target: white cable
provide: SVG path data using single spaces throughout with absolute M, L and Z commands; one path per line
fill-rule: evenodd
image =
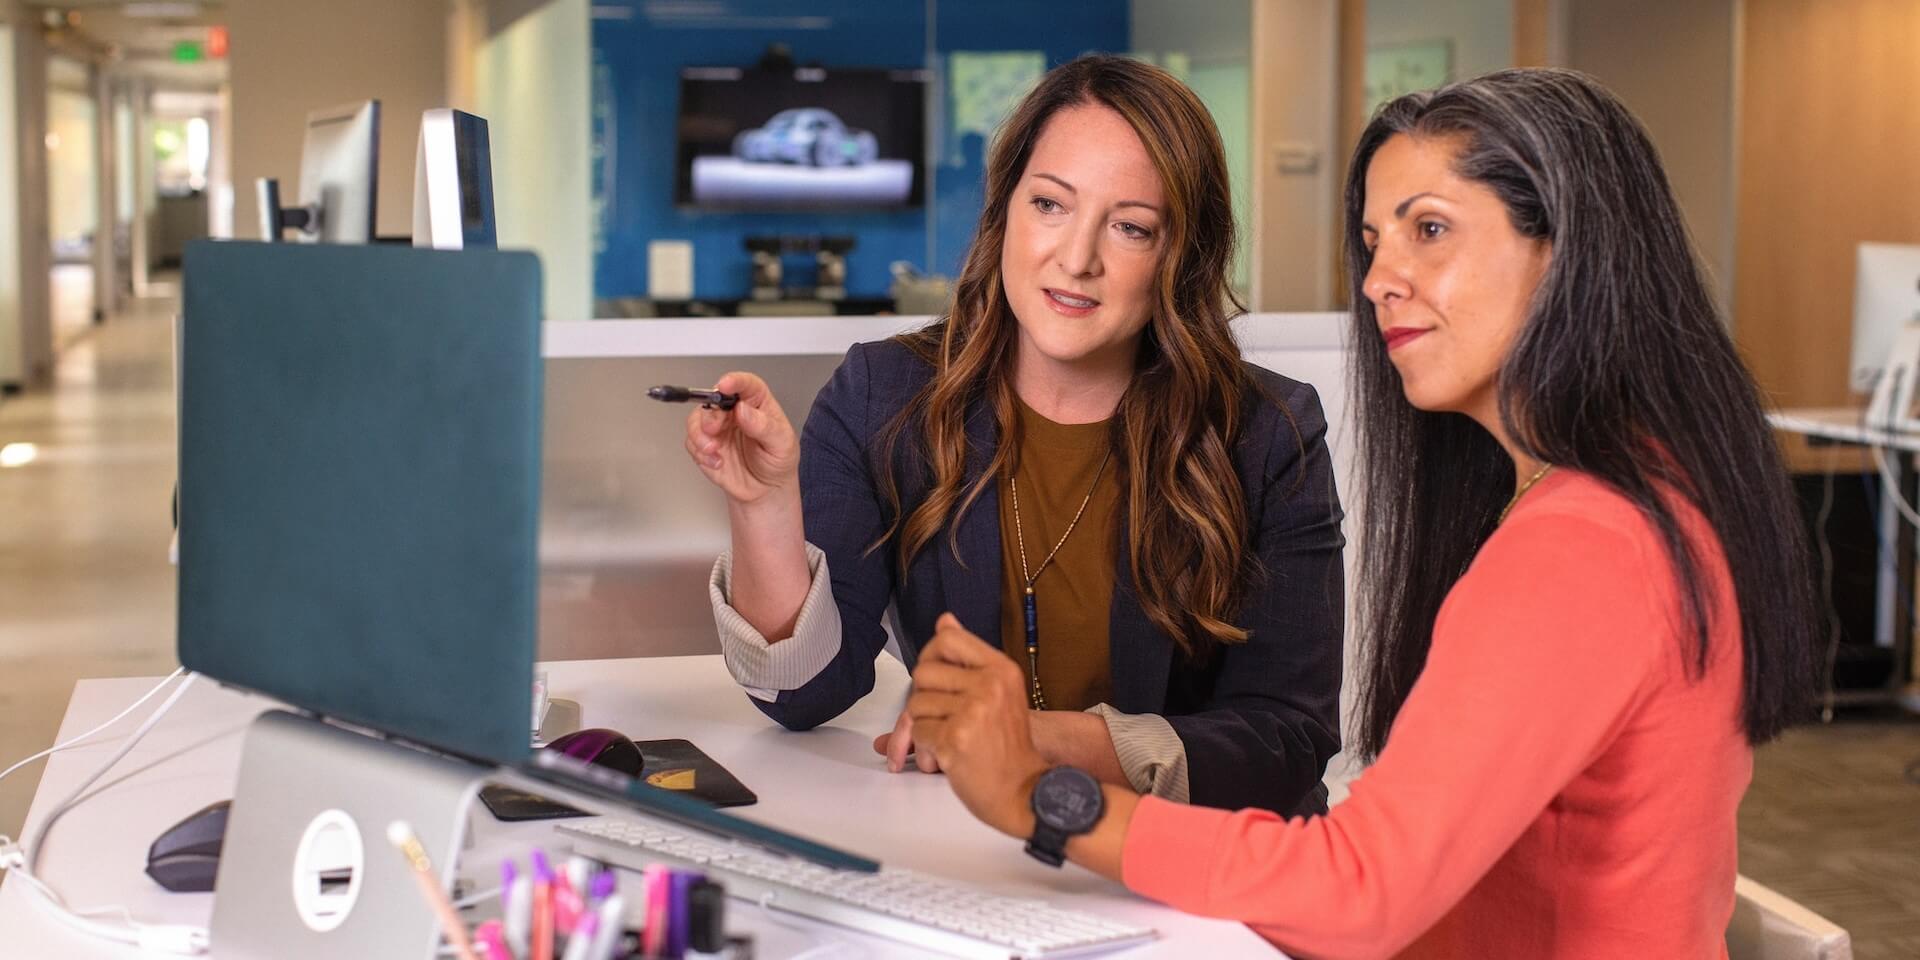
M 1905 519 L 1916 527 L 1920 527 L 1920 512 L 1907 502 L 1901 489 L 1901 485 L 1886 456 L 1887 447 L 1873 444 L 1870 448 L 1877 468 L 1891 500 Z
M 53 807 L 23 844 L 28 855 L 29 870 L 37 870 L 38 859 L 46 835 L 57 820 L 67 812 L 84 793 L 113 767 L 119 763 L 170 710 L 198 678 L 197 674 L 187 673 L 185 679 L 155 711 L 126 740 L 115 754 Z
M 85 792 L 130 752 L 191 687 L 198 674 L 186 673 L 185 679 L 106 762 L 50 810 L 23 844 L 0 834 L 0 865 L 8 868 L 10 877 L 17 877 L 42 896 L 57 918 L 82 933 L 137 946 L 144 951 L 183 955 L 205 954 L 210 939 L 205 928 L 179 924 L 148 924 L 135 921 L 123 906 L 107 906 L 78 909 L 71 907 L 60 894 L 37 875 L 38 856 L 53 823 L 72 808 Z M 133 706 L 109 723 L 47 752 L 65 749 L 115 722 L 133 710 Z M 110 924 L 88 918 L 105 913 L 118 913 L 125 925 Z M 168 682 L 163 681 L 134 704 L 135 708 Z
M 452 905 L 458 910 L 466 910 L 485 902 L 501 897 L 503 889 L 498 886 L 490 889 L 472 894 L 454 901 Z
M 1827 528 L 1834 502 L 1834 490 L 1836 467 L 1832 454 L 1826 458 L 1821 502 L 1814 524 L 1821 565 L 1822 604 L 1827 614 L 1828 638 L 1823 676 L 1822 723 L 1831 723 L 1834 717 L 1836 694 L 1836 664 L 1841 641 L 1842 626 L 1838 612 L 1833 603 L 1833 554 Z
M 149 700 L 169 683 L 184 673 L 184 668 L 176 668 L 174 671 L 113 718 L 86 732 L 17 762 L 0 773 L 1 780 L 27 765 L 37 760 L 78 745 L 119 722 L 140 706 Z

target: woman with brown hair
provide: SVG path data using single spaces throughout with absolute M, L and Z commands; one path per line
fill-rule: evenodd
M 1233 338 L 1227 274 L 1235 241 L 1226 165 L 1219 135 L 1199 98 L 1165 71 L 1130 59 L 1090 55 L 1051 71 L 1011 115 L 991 147 L 981 219 L 948 316 L 920 331 L 854 348 L 818 397 L 799 437 L 764 383 L 749 373 L 728 374 L 716 387 L 741 396 L 734 410 L 696 410 L 688 420 L 687 451 L 728 498 L 733 548 L 717 562 L 711 590 L 727 664 L 762 711 L 799 730 L 830 721 L 871 690 L 887 617 L 909 668 L 946 612 L 1021 665 L 1034 747 L 1053 762 L 1078 766 L 1107 782 L 1179 801 L 1303 813 L 1325 810 L 1324 765 L 1339 748 L 1337 711 L 1344 609 L 1340 521 L 1319 401 L 1312 388 L 1245 363 Z M 906 713 L 874 746 L 899 771 L 915 745 Z M 921 748 L 912 760 L 922 771 L 938 770 L 938 756 Z

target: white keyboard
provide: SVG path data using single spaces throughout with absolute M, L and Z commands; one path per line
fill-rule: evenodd
M 763 906 L 958 956 L 988 960 L 1037 960 L 1084 956 L 1154 940 L 1154 930 L 1075 911 L 1054 908 L 1041 901 L 1006 897 L 906 870 L 886 868 L 877 873 L 837 870 L 653 823 L 601 817 L 556 825 L 580 853 L 631 870 L 662 862 L 699 869 L 725 885 L 729 896 Z

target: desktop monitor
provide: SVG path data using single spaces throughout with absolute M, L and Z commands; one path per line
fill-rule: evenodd
M 314 112 L 307 118 L 296 207 L 282 207 L 278 180 L 261 178 L 257 183 L 262 239 L 279 242 L 287 229 L 297 230 L 296 239 L 302 242 L 370 244 L 374 239 L 380 103 L 376 99 Z
M 1857 392 L 1873 391 L 1888 363 L 1899 333 L 1911 322 L 1920 317 L 1920 245 L 1862 243 L 1857 248 L 1850 375 L 1851 388 Z M 1920 358 L 1896 358 L 1913 362 Z
M 431 109 L 423 114 L 416 154 L 412 240 L 415 246 L 439 249 L 493 248 L 497 243 L 487 122 L 483 118 L 454 109 Z

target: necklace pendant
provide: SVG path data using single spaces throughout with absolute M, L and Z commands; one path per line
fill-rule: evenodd
M 1029 587 L 1023 596 L 1023 606 L 1026 647 L 1031 654 L 1037 651 L 1038 643 L 1037 616 L 1037 604 L 1035 594 Z
M 1026 648 L 1029 659 L 1029 674 L 1031 678 L 1029 696 L 1031 710 L 1046 710 L 1044 694 L 1040 684 L 1038 665 L 1037 603 L 1034 591 L 1029 584 L 1023 596 Z
M 1029 693 L 1030 707 L 1034 710 L 1046 710 L 1046 703 L 1044 693 L 1041 687 L 1038 674 L 1037 648 L 1029 647 L 1030 686 Z

